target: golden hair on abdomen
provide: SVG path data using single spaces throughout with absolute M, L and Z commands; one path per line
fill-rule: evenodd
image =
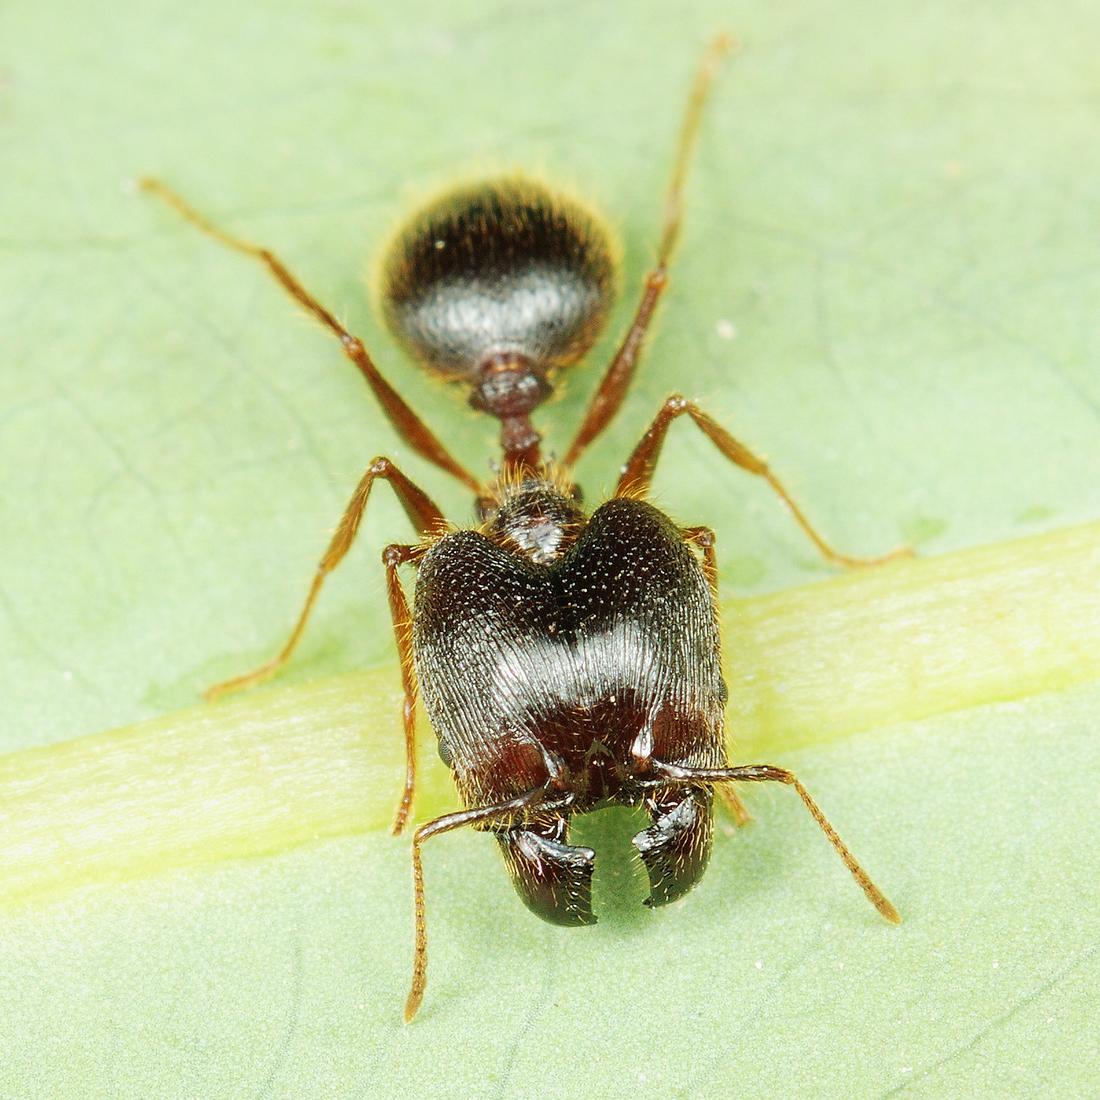
M 528 178 L 511 175 L 453 189 L 421 209 L 398 234 L 382 266 L 381 305 L 385 319 L 398 341 L 424 366 L 455 377 L 472 377 L 487 360 L 516 357 L 542 368 L 564 367 L 578 361 L 589 349 L 602 328 L 615 293 L 616 273 L 610 236 L 596 215 L 582 204 Z

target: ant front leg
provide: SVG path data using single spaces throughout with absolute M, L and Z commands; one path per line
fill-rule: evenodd
M 660 297 L 667 285 L 670 258 L 679 233 L 682 215 L 684 182 L 696 142 L 704 105 L 721 59 L 735 47 L 731 36 L 721 34 L 712 41 L 698 68 L 681 127 L 675 164 L 665 199 L 663 225 L 655 266 L 647 275 L 633 321 L 589 404 L 585 417 L 563 460 L 565 467 L 572 467 L 585 449 L 608 425 L 620 409 L 641 354 L 643 342 L 650 325 Z
M 686 414 L 728 460 L 748 472 L 764 479 L 789 508 L 795 520 L 827 560 L 845 567 L 875 566 L 902 557 L 912 556 L 913 552 L 909 546 L 899 547 L 886 554 L 872 557 L 856 557 L 839 552 L 820 534 L 782 484 L 774 475 L 765 461 L 736 439 L 694 403 L 678 394 L 667 399 L 651 425 L 636 447 L 622 471 L 616 490 L 615 496 L 643 496 L 648 493 L 657 462 L 669 427 L 674 420 Z
M 207 690 L 205 697 L 211 701 L 221 696 L 259 683 L 273 676 L 289 659 L 300 639 L 325 579 L 337 566 L 349 550 L 355 538 L 374 483 L 380 478 L 389 482 L 418 534 L 426 536 L 440 529 L 445 523 L 442 513 L 427 495 L 407 478 L 387 458 L 379 457 L 371 463 L 356 489 L 319 564 L 299 617 L 286 643 L 275 657 L 246 673 L 217 684 Z M 391 610 L 394 605 L 391 593 Z
M 416 770 L 416 721 L 415 712 L 418 690 L 412 644 L 412 619 L 398 572 L 399 566 L 418 561 L 425 551 L 424 545 L 395 545 L 388 546 L 383 552 L 382 560 L 386 570 L 387 591 L 395 640 L 400 661 L 404 699 L 402 716 L 406 753 L 406 775 L 404 788 L 391 828 L 391 834 L 398 835 L 403 831 L 412 807 L 415 790 Z
M 717 538 L 714 530 L 706 526 L 696 526 L 682 529 L 682 534 L 685 541 L 699 548 L 703 556 L 703 570 L 714 601 L 713 605 L 717 610 L 718 585 L 716 547 Z M 719 797 L 726 810 L 734 819 L 736 826 L 743 827 L 751 823 L 752 817 L 738 795 L 731 786 L 725 785 L 718 788 Z

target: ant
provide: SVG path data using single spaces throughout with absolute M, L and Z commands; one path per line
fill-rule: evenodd
M 275 658 L 206 692 L 209 699 L 264 681 L 279 670 L 295 650 L 325 579 L 347 555 L 376 481 L 388 481 L 413 526 L 418 541 L 384 548 L 382 559 L 404 690 L 405 783 L 391 830 L 398 835 L 409 818 L 416 784 L 415 707 L 420 694 L 465 808 L 420 825 L 412 837 L 416 947 L 404 1019 L 414 1018 L 426 988 L 427 941 L 421 848 L 428 839 L 466 825 L 493 833 L 522 902 L 546 921 L 563 925 L 591 925 L 592 849 L 568 844 L 570 817 L 616 802 L 642 807 L 652 823 L 632 839 L 649 875 L 649 907 L 671 903 L 692 888 L 705 870 L 712 845 L 715 788 L 741 825 L 750 817 L 729 783 L 772 781 L 792 786 L 873 905 L 891 923 L 900 920 L 792 772 L 767 764 L 731 766 L 726 759 L 723 714 L 727 691 L 720 671 L 715 535 L 707 526 L 680 527 L 645 499 L 672 421 L 686 415 L 730 462 L 769 483 L 825 558 L 844 567 L 876 564 L 910 552 L 904 547 L 874 559 L 841 555 L 820 535 L 766 464 L 694 403 L 677 394 L 667 399 L 623 466 L 612 498 L 587 514 L 570 471 L 620 410 L 663 290 L 680 227 L 684 184 L 706 97 L 731 38 L 718 36 L 699 65 L 682 124 L 655 265 L 646 277 L 636 313 L 560 463 L 544 457 L 530 415 L 550 395 L 555 374 L 585 357 L 603 324 L 613 299 L 615 274 L 607 232 L 592 211 L 521 175 L 454 189 L 418 213 L 398 236 L 384 265 L 382 309 L 390 329 L 412 357 L 437 376 L 470 386 L 469 405 L 500 420 L 501 459 L 488 484 L 470 474 L 381 375 L 363 344 L 311 295 L 272 252 L 222 231 L 156 179 L 140 184 L 213 239 L 260 262 L 294 299 L 341 342 L 401 439 L 419 455 L 453 476 L 475 494 L 478 527 L 456 528 L 431 499 L 385 456 L 372 460 L 346 507 L 287 642 Z M 418 569 L 411 611 L 398 573 L 407 564 Z

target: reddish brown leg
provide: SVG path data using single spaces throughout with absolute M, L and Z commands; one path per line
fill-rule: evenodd
M 305 602 L 296 624 L 282 650 L 273 658 L 249 672 L 212 686 L 205 694 L 209 701 L 226 694 L 262 682 L 275 674 L 290 657 L 298 642 L 326 577 L 336 568 L 354 541 L 374 483 L 378 478 L 389 482 L 417 532 L 424 535 L 440 528 L 445 522 L 439 510 L 427 495 L 410 481 L 386 457 L 373 460 L 357 487 L 319 564 Z
M 775 781 L 793 786 L 814 819 L 825 834 L 869 900 L 885 919 L 893 923 L 900 923 L 901 917 L 897 910 L 873 882 L 838 835 L 815 802 L 794 774 L 788 770 L 768 765 L 754 765 L 715 769 L 682 767 L 653 760 L 653 768 L 672 780 L 687 783 L 706 783 L 723 784 L 733 781 Z
M 712 82 L 722 58 L 734 47 L 732 37 L 722 34 L 712 41 L 697 71 L 680 131 L 676 160 L 665 200 L 662 232 L 655 266 L 646 277 L 641 298 L 633 321 L 591 401 L 582 423 L 563 460 L 565 466 L 571 467 L 587 447 L 608 425 L 620 408 L 640 357 L 643 341 L 660 297 L 667 284 L 669 260 L 680 230 L 683 201 L 683 187 L 696 141 L 703 108 Z
M 683 529 L 683 535 L 686 541 L 700 547 L 703 553 L 703 569 L 713 597 L 717 595 L 716 535 L 712 528 L 704 526 L 696 526 Z
M 616 496 L 644 496 L 649 490 L 655 469 L 670 423 L 686 413 L 727 459 L 748 472 L 764 479 L 786 504 L 798 524 L 828 560 L 846 567 L 858 567 L 878 565 L 900 557 L 912 556 L 912 548 L 903 546 L 883 555 L 871 557 L 857 557 L 844 554 L 834 549 L 814 527 L 782 484 L 771 471 L 766 462 L 733 437 L 694 403 L 676 394 L 667 400 L 633 452 L 624 468 L 616 489 Z
M 426 552 L 423 545 L 394 545 L 389 546 L 383 551 L 382 560 L 386 570 L 387 591 L 393 629 L 400 661 L 404 698 L 402 718 L 406 752 L 406 777 L 402 796 L 399 802 L 391 828 L 392 835 L 398 835 L 403 831 L 412 807 L 415 791 L 416 769 L 416 717 L 415 712 L 418 689 L 412 651 L 412 619 L 398 572 L 400 566 L 417 560 Z
M 718 789 L 718 795 L 729 814 L 733 817 L 735 824 L 739 827 L 743 827 L 752 822 L 753 818 L 738 795 L 733 788 L 727 785 L 720 785 Z
M 703 555 L 703 569 L 713 597 L 717 597 L 716 534 L 711 528 L 704 526 L 698 526 L 682 529 L 685 540 L 701 548 Z M 733 788 L 728 785 L 718 786 L 718 795 L 727 811 L 734 819 L 736 826 L 742 827 L 750 823 L 753 819 Z
M 161 181 L 146 178 L 139 181 L 141 189 L 158 197 L 199 230 L 231 249 L 259 260 L 290 295 L 309 313 L 338 338 L 347 357 L 359 368 L 387 417 L 402 439 L 417 453 L 453 476 L 475 492 L 480 488 L 477 480 L 454 459 L 430 430 L 380 374 L 360 340 L 348 332 L 327 309 L 308 293 L 275 255 L 267 249 L 231 235 L 216 226 Z
M 423 843 L 432 836 L 464 826 L 494 821 L 503 823 L 513 820 L 542 800 L 546 793 L 544 788 L 540 787 L 507 801 L 493 806 L 463 810 L 442 816 L 417 828 L 413 836 L 412 855 L 414 890 L 415 945 L 412 982 L 404 1010 L 404 1021 L 411 1022 L 420 1006 L 426 986 L 427 945 L 424 882 L 420 850 Z

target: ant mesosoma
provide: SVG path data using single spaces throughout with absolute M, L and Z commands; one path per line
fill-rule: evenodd
M 722 719 L 727 694 L 720 667 L 714 532 L 705 526 L 680 527 L 645 500 L 671 422 L 686 414 L 729 461 L 768 482 L 824 556 L 843 566 L 874 564 L 908 551 L 863 560 L 838 553 L 818 533 L 763 460 L 684 396 L 668 397 L 622 469 L 612 498 L 587 515 L 570 471 L 617 413 L 624 399 L 661 294 L 680 226 L 684 180 L 709 87 L 730 42 L 724 35 L 713 42 L 699 67 L 683 121 L 655 265 L 646 278 L 637 311 L 560 463 L 543 457 L 530 415 L 550 394 L 555 372 L 576 363 L 591 348 L 613 299 L 615 273 L 606 231 L 590 210 L 524 177 L 505 177 L 453 190 L 418 213 L 393 245 L 383 273 L 383 310 L 390 329 L 415 359 L 439 376 L 471 386 L 470 405 L 500 419 L 502 456 L 495 477 L 486 485 L 468 472 L 380 374 L 362 343 L 307 291 L 274 254 L 218 229 L 159 181 L 141 184 L 214 239 L 261 262 L 293 298 L 334 335 L 362 374 L 400 438 L 415 452 L 460 481 L 476 495 L 477 528 L 454 528 L 431 499 L 384 456 L 369 463 L 322 558 L 295 627 L 278 655 L 252 671 L 210 688 L 210 698 L 263 681 L 285 664 L 298 642 L 323 583 L 351 547 L 376 480 L 387 480 L 414 526 L 417 542 L 385 547 L 382 558 L 404 689 L 405 784 L 392 827 L 399 834 L 410 814 L 415 787 L 415 703 L 419 692 L 465 808 L 421 825 L 414 832 L 415 955 L 405 1019 L 413 1019 L 426 987 L 426 928 L 421 846 L 433 836 L 467 825 L 494 833 L 518 895 L 537 916 L 562 925 L 591 924 L 592 849 L 568 844 L 569 817 L 615 802 L 642 806 L 652 822 L 632 840 L 648 872 L 651 907 L 668 903 L 688 892 L 706 868 L 712 844 L 715 787 L 740 823 L 749 819 L 730 782 L 775 781 L 793 786 L 875 908 L 890 922 L 900 920 L 791 771 L 769 765 L 729 766 Z M 404 564 L 418 567 L 412 613 L 397 572 Z

